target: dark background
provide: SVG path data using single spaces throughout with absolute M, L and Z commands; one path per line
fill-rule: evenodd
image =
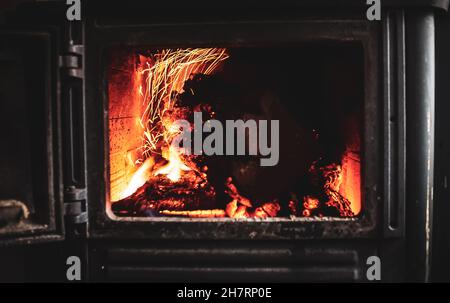
M 448 188 L 450 181 L 450 120 L 448 116 L 450 111 L 450 14 L 440 13 L 436 15 L 436 118 L 435 151 L 434 205 L 434 212 L 432 254 L 432 281 L 443 281 L 450 282 L 450 193 Z M 63 243 L 54 243 L 52 244 L 24 245 L 16 247 L 0 249 L 0 282 L 31 281 L 65 281 L 65 262 L 67 257 L 63 248 Z M 30 0 L 1 0 L 0 5 L 0 12 L 14 7 L 20 2 L 33 2 Z M 3 18 L 0 13 L 0 22 Z
M 450 222 L 449 218 L 450 212 L 450 192 L 448 187 L 450 168 L 450 88 L 449 84 L 450 80 L 450 14 L 445 15 L 440 15 L 436 17 L 436 102 L 435 161 L 434 194 L 434 210 L 432 258 L 433 263 L 432 272 L 432 279 L 435 281 L 450 281 Z

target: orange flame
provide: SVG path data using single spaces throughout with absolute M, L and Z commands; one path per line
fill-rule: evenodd
M 125 189 L 121 192 L 120 199 L 123 199 L 131 195 L 148 180 L 150 176 L 150 171 L 154 164 L 154 160 L 150 157 L 151 158 L 147 158 L 144 162 L 139 168 L 133 175 L 130 181 Z
M 142 158 L 135 161 L 142 164 L 134 174 L 125 189 L 120 192 L 120 199 L 130 196 L 152 176 L 163 175 L 173 182 L 179 181 L 184 171 L 197 170 L 194 163 L 190 163 L 181 157 L 182 150 L 171 146 L 172 139 L 180 130 L 173 125 L 176 120 L 184 118 L 185 112 L 175 109 L 176 95 L 183 92 L 183 85 L 192 75 L 201 73 L 207 75 L 212 74 L 218 67 L 221 61 L 226 60 L 228 56 L 224 48 L 196 48 L 192 49 L 165 49 L 150 57 L 140 56 L 141 64 L 136 72 L 135 79 L 140 79 L 143 83 L 137 87 L 138 93 L 144 108 L 139 124 L 142 129 Z M 152 172 L 154 161 L 159 153 L 168 163 Z
M 166 149 L 167 152 L 163 152 L 163 157 L 167 159 L 168 163 L 154 172 L 153 175 L 166 175 L 168 179 L 169 179 L 173 182 L 178 182 L 181 177 L 182 171 L 189 171 L 192 169 L 186 165 L 181 158 L 180 151 L 172 146 L 170 146 L 168 150 Z

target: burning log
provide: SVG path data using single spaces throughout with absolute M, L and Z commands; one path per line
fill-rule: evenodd
M 232 182 L 233 181 L 230 176 L 226 181 L 225 186 L 226 188 L 225 193 L 229 195 L 233 200 L 227 204 L 226 208 L 226 212 L 229 217 L 234 218 L 246 218 L 250 217 L 259 218 L 276 217 L 281 208 L 278 201 L 274 202 L 263 203 L 263 204 L 252 211 L 248 212 L 247 208 L 252 208 L 253 206 L 251 201 L 247 198 L 241 195 L 236 187 Z
M 303 207 L 304 209 L 302 213 L 303 216 L 307 217 L 311 216 L 312 212 L 319 207 L 320 203 L 319 199 L 316 198 L 311 196 L 305 196 L 303 200 Z
M 198 210 L 184 211 L 168 210 L 164 210 L 160 211 L 160 214 L 168 216 L 177 216 L 193 218 L 221 218 L 226 217 L 226 213 L 224 210 L 220 209 L 212 209 L 210 210 Z
M 313 185 L 319 189 L 317 195 L 318 196 L 325 194 L 327 201 L 325 202 L 325 206 L 336 210 L 341 217 L 352 217 L 355 215 L 352 210 L 350 201 L 348 200 L 339 193 L 339 189 L 341 182 L 341 166 L 334 163 L 326 165 L 320 165 L 318 161 L 314 162 L 309 171 Z M 306 201 L 305 199 L 303 215 L 310 216 L 313 210 L 321 215 L 323 214 L 319 213 L 324 209 L 323 205 L 318 205 L 321 199 L 317 197 L 310 197 Z M 310 207 L 312 205 L 315 207 Z
M 261 207 L 256 208 L 252 215 L 252 217 L 258 218 L 262 218 L 262 219 L 270 217 L 276 217 L 281 208 L 279 203 L 277 202 L 266 202 L 268 203 L 264 203 Z
M 230 177 L 226 179 L 224 192 L 232 200 L 222 209 L 217 209 L 216 192 L 206 178 L 206 173 L 191 170 L 185 172 L 175 183 L 164 175 L 153 175 L 144 185 L 137 189 L 135 193 L 128 197 L 112 204 L 112 210 L 119 215 L 150 216 L 175 216 L 195 218 L 218 218 L 222 217 L 239 218 L 265 218 L 276 217 L 282 208 L 277 199 L 271 202 L 260 203 L 249 199 L 241 195 Z M 338 192 L 341 181 L 341 173 L 340 166 L 335 164 L 322 165 L 315 161 L 310 169 L 310 179 L 314 189 L 308 195 L 304 195 L 300 205 L 296 195 L 291 193 L 291 199 L 286 204 L 292 215 L 313 216 L 337 215 L 343 217 L 354 217 L 350 202 Z
M 231 177 L 228 177 L 225 184 L 226 188 L 225 193 L 226 193 L 235 201 L 247 207 L 252 207 L 252 204 L 249 199 L 244 197 L 240 195 L 236 187 L 232 182 L 233 181 Z
M 348 200 L 344 197 L 338 192 L 332 189 L 328 189 L 330 190 L 326 190 L 326 192 L 330 197 L 331 199 L 325 205 L 337 208 L 341 217 L 351 217 L 355 216 L 354 212 L 352 211 L 350 206 L 351 204 L 349 200 Z
M 276 217 L 278 213 L 280 210 L 280 204 L 277 202 L 267 202 L 269 203 L 264 203 L 262 206 L 263 211 L 270 217 Z
M 247 207 L 244 205 L 238 205 L 238 201 L 236 200 L 234 200 L 227 204 L 226 209 L 226 214 L 231 218 L 245 218 L 249 217 L 249 215 L 247 211 Z
M 112 210 L 117 213 L 126 215 L 147 216 L 149 210 L 157 212 L 165 210 L 186 210 L 209 209 L 214 205 L 215 197 L 215 189 L 199 176 L 197 172 L 193 171 L 188 171 L 178 182 L 174 182 L 162 175 L 153 176 L 131 196 L 116 202 L 112 204 Z

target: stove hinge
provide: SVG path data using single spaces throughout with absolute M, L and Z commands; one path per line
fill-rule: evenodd
M 59 57 L 59 65 L 61 70 L 62 76 L 81 79 L 84 77 L 82 64 L 83 60 L 84 50 L 84 45 L 69 44 L 67 47 L 66 52 Z
M 88 219 L 86 178 L 85 119 L 84 92 L 84 46 L 75 42 L 71 39 L 66 39 L 63 51 L 59 57 L 59 65 L 61 81 L 61 93 L 63 137 L 63 149 L 64 159 L 63 163 L 64 187 L 64 221 L 66 236 L 68 238 L 86 238 L 88 235 Z
M 64 210 L 65 222 L 71 224 L 75 225 L 80 224 L 84 224 L 88 221 L 86 200 L 87 192 L 85 188 L 77 188 L 73 186 L 70 186 L 65 189 L 64 198 Z

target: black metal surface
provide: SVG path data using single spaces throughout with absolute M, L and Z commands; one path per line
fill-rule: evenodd
M 65 185 L 78 187 L 83 192 L 87 184 L 93 248 L 91 252 L 93 277 L 100 280 L 205 280 L 231 280 L 237 276 L 250 281 L 276 279 L 285 281 L 314 280 L 348 281 L 364 278 L 361 265 L 369 255 L 382 255 L 383 280 L 402 280 L 423 281 L 428 279 L 430 266 L 432 198 L 434 74 L 433 17 L 431 12 L 408 11 L 388 13 L 384 24 L 362 20 L 366 15 L 344 13 L 352 5 L 347 1 L 340 11 L 323 18 L 313 14 L 313 10 L 302 10 L 303 6 L 332 8 L 342 1 L 295 2 L 297 9 L 309 17 L 304 19 L 287 17 L 271 19 L 261 13 L 262 21 L 249 20 L 213 21 L 200 18 L 193 23 L 172 23 L 166 20 L 138 19 L 128 23 L 107 18 L 87 19 L 86 62 L 77 48 L 67 47 L 67 40 L 62 45 L 66 51 L 61 54 L 62 74 L 68 77 L 64 106 L 67 114 L 74 119 L 66 119 L 65 127 L 61 128 L 59 117 L 60 105 L 55 92 L 48 130 L 48 142 L 54 145 L 55 184 L 47 186 L 55 196 L 55 213 L 49 216 L 57 215 L 62 198 L 59 131 L 64 128 L 65 151 L 71 151 L 67 162 Z M 363 189 L 365 208 L 362 218 L 315 222 L 308 220 L 283 220 L 249 221 L 173 219 L 145 222 L 137 220 L 113 221 L 104 213 L 108 191 L 107 95 L 104 74 L 104 49 L 115 44 L 136 45 L 228 45 L 281 44 L 301 41 L 334 40 L 358 40 L 365 46 L 365 107 Z M 41 225 L 40 229 L 33 225 L 33 232 L 9 234 L 0 244 L 62 239 L 61 233 L 48 233 L 50 225 Z M 386 5 L 401 6 L 447 8 L 448 0 L 424 1 L 389 1 Z M 76 202 L 66 207 L 67 213 L 73 215 L 83 214 L 83 194 L 75 193 L 67 195 L 67 202 Z M 66 244 L 74 254 L 82 254 L 87 261 L 86 241 L 71 241 Z M 80 65 L 86 68 L 87 88 L 82 87 Z M 52 71 L 56 73 L 58 53 L 52 53 Z M 223 240 L 246 240 L 228 247 Z M 384 83 L 380 84 L 380 66 L 384 66 Z M 408 264 L 408 275 L 404 276 L 404 258 Z M 84 44 L 75 34 L 74 39 L 77 45 Z M 55 216 L 55 226 L 60 227 L 60 218 Z M 405 250 L 403 236 L 406 231 L 407 245 Z M 364 1 L 358 1 L 358 7 L 365 8 Z M 286 238 L 295 244 L 284 245 Z M 385 63 L 377 53 L 382 50 Z M 153 246 L 148 245 L 149 238 L 155 241 Z M 214 240 L 205 245 L 202 240 Z M 261 244 L 257 239 L 269 240 Z M 87 229 L 77 234 L 86 235 Z M 96 12 L 94 5 L 89 13 Z M 87 148 L 86 159 L 84 148 L 86 142 Z
M 106 0 L 91 0 L 89 6 L 98 13 L 105 11 L 105 7 L 108 7 L 107 13 L 131 10 L 132 9 L 150 7 L 162 14 L 177 12 L 187 10 L 204 12 L 208 11 L 216 13 L 221 10 L 223 12 L 233 10 L 238 13 L 244 10 L 265 10 L 263 9 L 276 10 L 325 9 L 336 10 L 348 10 L 354 8 L 360 8 L 367 9 L 368 5 L 366 1 L 356 0 L 304 0 L 300 1 L 292 0 L 282 0 L 275 2 L 268 1 L 266 2 L 254 0 L 244 2 L 235 0 L 214 4 L 209 1 L 203 0 L 192 3 L 178 3 L 175 5 L 169 2 L 159 2 L 150 4 L 146 1 L 138 0 L 132 0 L 125 2 L 118 2 L 114 3 Z M 383 8 L 432 8 L 442 10 L 447 10 L 449 5 L 449 0 L 382 0 L 381 4 Z M 146 13 L 153 14 L 151 11 Z
M 407 130 L 406 139 L 406 217 L 407 227 L 406 232 L 409 270 L 407 278 L 412 281 L 428 281 L 430 272 L 432 223 L 434 150 L 434 116 L 435 90 L 434 25 L 434 17 L 432 12 L 407 12 L 406 17 L 406 58 L 407 62 L 406 77 L 407 88 L 406 95 Z
M 450 126 L 450 119 L 447 117 L 450 112 L 450 86 L 448 85 L 450 77 L 450 58 L 448 55 L 450 52 L 450 16 L 448 15 L 436 16 L 436 107 L 435 111 L 436 117 L 435 166 L 434 189 L 433 235 L 432 250 L 432 281 L 445 282 L 449 282 L 450 278 L 448 274 L 450 266 L 450 223 L 448 219 L 450 212 L 450 192 L 449 188 L 450 176 L 450 138 L 449 134 Z
M 383 50 L 384 106 L 384 157 L 385 167 L 384 190 L 384 217 L 385 221 L 383 225 L 384 235 L 387 237 L 400 237 L 404 235 L 405 203 L 405 135 L 406 129 L 405 120 L 406 116 L 405 107 L 405 91 L 406 87 L 405 78 L 405 32 L 404 13 L 401 9 L 397 11 L 389 11 L 383 17 Z
M 174 243 L 159 241 L 152 245 L 141 243 L 116 245 L 107 243 L 94 245 L 92 249 L 93 258 L 92 271 L 92 278 L 97 281 L 147 281 L 210 282 L 216 281 L 225 282 L 296 282 L 303 281 L 330 282 L 359 281 L 365 279 L 365 259 L 370 255 L 376 254 L 374 244 L 358 245 L 350 242 L 346 243 L 333 243 L 326 245 L 315 243 L 306 243 L 300 244 L 292 242 L 255 242 L 250 243 L 236 242 L 200 242 L 200 243 L 181 241 Z

